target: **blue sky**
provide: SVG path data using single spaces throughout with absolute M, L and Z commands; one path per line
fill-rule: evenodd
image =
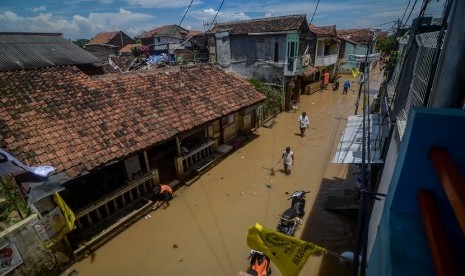
M 144 31 L 148 31 L 156 27 L 169 24 L 179 24 L 192 0 L 31 0 L 0 0 L 0 32 L 61 32 L 68 39 L 91 38 L 100 32 L 115 31 L 121 30 L 132 37 Z M 222 0 L 194 0 L 181 25 L 183 28 L 203 31 L 207 28 L 217 13 L 216 21 L 221 22 L 296 14 L 306 14 L 309 23 L 315 10 L 318 0 L 305 1 L 297 0 L 225 0 L 221 8 Z M 392 21 L 402 18 L 409 2 L 408 0 L 320 0 L 313 21 L 316 26 L 336 25 L 338 29 L 370 27 L 385 23 L 380 28 L 389 29 L 393 25 Z M 422 1 L 418 1 L 411 18 L 417 15 Z M 411 4 L 405 16 L 404 22 L 412 6 Z

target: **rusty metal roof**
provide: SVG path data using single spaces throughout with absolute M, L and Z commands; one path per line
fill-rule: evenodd
M 0 32 L 0 71 L 15 70 L 19 69 L 36 68 L 65 65 L 92 64 L 100 62 L 98 58 L 66 39 L 59 33 L 22 33 Z

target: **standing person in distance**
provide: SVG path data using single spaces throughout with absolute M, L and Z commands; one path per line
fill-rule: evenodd
M 305 131 L 308 127 L 309 129 L 309 119 L 305 112 L 304 112 L 299 116 L 298 120 L 300 129 L 301 137 L 304 137 L 305 135 Z
M 293 165 L 294 161 L 294 154 L 291 150 L 289 146 L 288 145 L 282 155 L 283 162 L 284 166 L 284 170 L 287 175 L 289 175 L 291 172 L 291 166 Z

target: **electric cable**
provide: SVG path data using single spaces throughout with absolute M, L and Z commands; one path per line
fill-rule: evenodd
M 209 27 L 206 32 L 208 32 L 210 30 L 216 19 L 218 14 L 220 11 L 223 5 L 225 0 L 222 0 L 222 1 L 219 8 L 216 13 L 212 21 L 209 26 Z
M 402 18 L 400 21 L 403 22 L 403 20 L 408 9 L 410 5 L 411 1 L 412 0 L 409 0 L 408 4 L 405 10 L 404 11 Z
M 318 7 L 320 0 L 318 0 L 314 11 L 311 19 L 309 25 L 312 24 L 314 16 L 318 8 Z
M 418 0 L 415 0 L 415 1 L 406 20 L 404 24 L 402 25 L 405 27 L 414 9 L 416 5 Z
M 170 37 L 170 39 L 168 43 L 168 48 L 169 46 L 170 42 L 171 44 L 172 39 L 176 34 L 178 30 L 186 16 L 192 5 L 193 1 L 194 0 L 191 0 L 191 1 L 182 18 L 175 31 Z

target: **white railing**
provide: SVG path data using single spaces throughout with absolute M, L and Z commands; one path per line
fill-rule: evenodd
M 216 141 L 210 141 L 206 143 L 201 145 L 184 156 L 180 157 L 182 160 L 183 169 L 184 173 L 189 172 L 192 168 L 196 168 L 197 167 L 205 161 L 210 156 L 216 153 L 215 146 L 216 148 Z
M 332 54 L 334 55 L 318 56 L 316 57 L 315 62 L 315 66 L 329 66 L 335 64 L 336 64 L 337 60 L 338 54 Z

